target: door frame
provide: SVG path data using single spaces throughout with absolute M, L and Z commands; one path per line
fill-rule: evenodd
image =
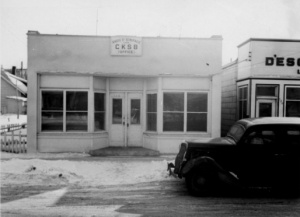
M 143 146 L 143 142 L 142 137 L 144 127 L 143 126 L 143 118 L 145 114 L 143 103 L 143 92 L 141 91 L 111 91 L 109 94 L 109 113 L 108 111 L 109 117 L 109 121 L 108 125 L 109 133 L 109 140 L 108 142 L 109 146 L 126 147 L 130 146 L 128 143 L 129 131 L 128 127 L 130 127 L 130 107 L 129 109 L 130 104 L 129 100 L 134 99 L 140 99 L 140 118 L 141 144 L 137 147 L 141 147 Z M 114 129 L 113 125 L 113 117 L 112 119 L 113 111 L 113 99 L 118 99 L 116 98 L 121 98 L 122 100 L 122 129 L 121 131 L 123 140 L 122 145 L 117 145 L 113 144 L 112 140 L 112 136 L 117 132 L 111 132 L 117 128 Z M 136 94 L 140 96 L 138 97 L 129 97 L 130 94 Z M 120 130 L 120 125 L 119 128 Z
M 255 117 L 259 117 L 259 112 L 260 104 L 263 103 L 270 103 L 272 106 L 272 112 L 271 110 L 272 114 L 271 117 L 276 117 L 276 100 L 274 99 L 257 99 L 256 104 L 256 112 Z

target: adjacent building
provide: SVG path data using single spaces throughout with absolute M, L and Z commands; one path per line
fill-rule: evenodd
M 82 152 L 112 146 L 118 146 L 125 147 L 138 146 L 156 150 L 162 153 L 177 153 L 179 145 L 183 139 L 196 139 L 204 141 L 220 135 L 221 121 L 221 100 L 222 36 L 213 36 L 209 38 L 174 38 L 152 37 L 114 36 L 86 36 L 41 34 L 35 31 L 28 31 L 28 136 L 29 152 Z
M 222 136 L 234 122 L 239 119 L 253 117 L 265 117 L 269 116 L 276 117 L 300 117 L 300 40 L 274 39 L 251 38 L 238 46 L 238 57 L 236 61 L 223 66 L 222 91 Z
M 1 69 L 1 86 L 0 84 L 1 100 L 0 104 L 1 106 L 1 114 L 26 114 L 27 106 L 27 80 L 24 79 L 18 76 L 16 76 L 9 72 L 3 69 Z

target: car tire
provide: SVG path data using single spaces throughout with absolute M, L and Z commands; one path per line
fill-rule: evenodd
M 186 185 L 189 192 L 191 194 L 195 196 L 208 196 L 212 194 L 215 190 L 217 179 L 216 173 L 213 171 L 211 171 L 207 168 L 196 168 L 189 172 L 185 178 Z

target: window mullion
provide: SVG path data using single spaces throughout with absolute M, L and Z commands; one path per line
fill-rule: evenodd
M 184 92 L 184 112 L 183 110 L 184 114 L 184 122 L 183 120 L 184 128 L 184 133 L 188 132 L 187 131 L 187 92 Z
M 63 132 L 66 132 L 66 90 L 64 90 L 63 93 Z

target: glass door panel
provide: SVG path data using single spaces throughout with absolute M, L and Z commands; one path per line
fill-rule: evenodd
M 131 99 L 131 107 L 130 111 L 131 109 L 130 116 L 130 124 L 140 124 L 140 112 L 141 114 L 140 110 L 141 106 L 140 107 L 141 102 L 140 104 L 140 99 Z
M 122 124 L 122 116 L 123 118 L 122 109 L 122 99 L 113 99 L 113 104 L 112 119 L 112 123 L 115 124 Z

